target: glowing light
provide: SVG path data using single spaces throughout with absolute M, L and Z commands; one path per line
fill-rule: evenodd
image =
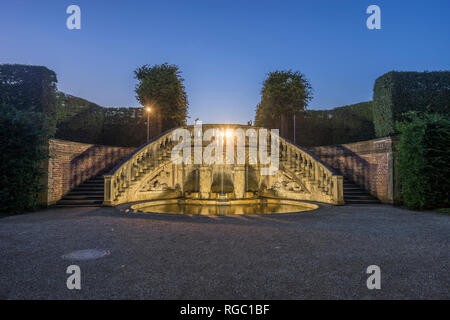
M 227 138 L 231 138 L 233 134 L 232 130 L 228 129 L 226 131 L 226 136 Z
M 151 112 L 151 107 L 148 106 L 144 109 L 148 112 Z

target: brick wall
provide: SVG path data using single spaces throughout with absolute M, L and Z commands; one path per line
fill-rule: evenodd
M 50 158 L 44 165 L 47 174 L 43 181 L 47 188 L 41 195 L 41 202 L 48 205 L 53 204 L 74 187 L 101 172 L 112 167 L 129 154 L 136 148 L 115 147 L 87 144 L 61 140 L 55 139 L 50 139 L 48 147 Z
M 394 155 L 393 151 L 397 140 L 394 138 L 388 137 L 354 143 L 310 148 L 311 151 L 323 161 L 335 169 L 340 173 L 368 191 L 383 202 L 388 203 L 395 203 L 398 198 L 398 191 L 395 177 L 394 162 Z

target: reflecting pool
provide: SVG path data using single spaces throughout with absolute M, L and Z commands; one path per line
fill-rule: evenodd
M 318 206 L 314 204 L 292 201 L 278 201 L 256 201 L 252 203 L 247 203 L 241 204 L 232 202 L 229 204 L 219 204 L 215 203 L 211 204 L 204 203 L 195 203 L 175 202 L 161 203 L 161 201 L 144 203 L 130 207 L 135 210 L 143 212 L 176 214 L 197 215 L 244 215 L 265 214 L 288 213 L 292 213 L 310 211 L 318 208 Z

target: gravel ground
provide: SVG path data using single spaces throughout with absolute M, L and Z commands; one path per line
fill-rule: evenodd
M 0 299 L 433 299 L 450 299 L 450 216 L 429 212 L 416 212 L 385 205 L 359 205 L 338 207 L 322 205 L 318 210 L 294 214 L 213 217 L 152 214 L 128 214 L 113 208 L 90 208 L 50 209 L 30 214 L 0 218 Z M 110 254 L 99 259 L 76 261 L 64 260 L 62 256 L 81 249 L 108 249 Z M 81 290 L 68 290 L 66 269 L 71 263 L 81 267 Z M 370 265 L 378 265 L 381 269 L 381 290 L 368 290 L 366 268 Z

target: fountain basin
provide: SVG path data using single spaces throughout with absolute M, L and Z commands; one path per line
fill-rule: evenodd
M 231 200 L 226 201 L 220 200 L 181 199 L 159 200 L 140 203 L 132 205 L 131 209 L 136 212 L 179 214 L 194 215 L 245 215 L 266 214 L 289 213 L 293 213 L 309 211 L 317 209 L 319 206 L 315 204 L 300 201 L 265 198 L 257 198 L 253 199 Z

